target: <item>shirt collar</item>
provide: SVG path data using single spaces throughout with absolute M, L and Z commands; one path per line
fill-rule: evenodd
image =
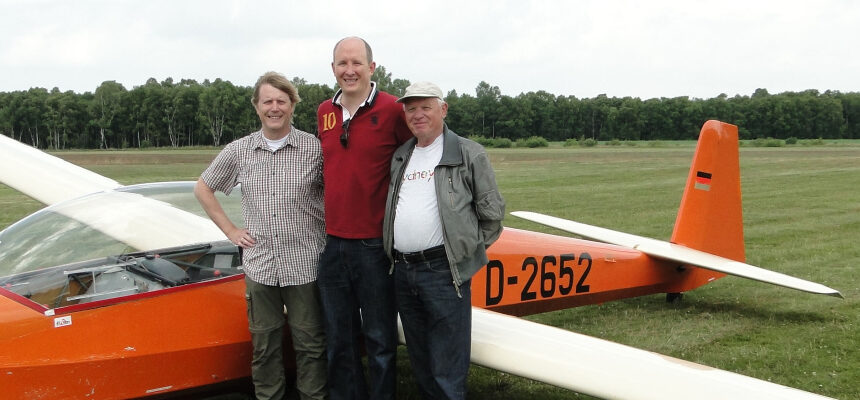
M 370 81 L 371 90 L 368 96 L 365 100 L 359 107 L 368 106 L 372 106 L 376 98 L 378 91 L 376 82 Z M 338 90 L 335 94 L 332 99 L 333 104 L 342 105 L 341 103 L 342 93 L 342 89 L 338 89 Z
M 264 138 L 262 128 L 252 134 L 252 142 L 255 149 L 260 149 L 269 150 L 269 147 Z M 285 144 L 282 148 L 289 146 L 297 147 L 298 143 L 296 137 L 298 136 L 295 134 L 296 128 L 290 124 L 290 132 L 287 134 Z

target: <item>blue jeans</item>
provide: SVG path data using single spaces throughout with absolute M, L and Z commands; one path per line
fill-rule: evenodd
M 442 257 L 437 259 L 413 263 L 398 260 L 395 265 L 395 290 L 397 302 L 413 372 L 423 399 L 466 399 L 466 385 L 470 363 L 471 333 L 471 280 L 464 282 L 460 287 L 461 298 L 457 294 L 447 259 Z
M 395 399 L 396 377 L 396 352 L 398 343 L 393 283 L 393 278 L 389 273 L 390 261 L 384 251 L 381 238 L 365 239 L 346 239 L 328 235 L 325 248 L 320 257 L 318 281 L 323 306 L 327 343 L 329 396 L 331 400 L 352 399 Z M 365 379 L 361 359 L 361 343 L 363 339 L 368 360 L 369 386 Z

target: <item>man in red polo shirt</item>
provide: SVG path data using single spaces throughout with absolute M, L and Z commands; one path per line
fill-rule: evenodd
M 323 152 L 323 166 L 326 233 L 326 246 L 320 257 L 318 282 L 322 299 L 326 331 L 329 372 L 329 391 L 331 399 L 395 399 L 397 334 L 396 327 L 396 312 L 390 262 L 382 246 L 382 229 L 390 172 L 390 163 L 393 152 L 412 135 L 404 120 L 402 108 L 393 95 L 380 91 L 370 79 L 375 67 L 370 46 L 360 37 L 347 37 L 336 44 L 333 53 L 332 69 L 340 88 L 333 98 L 322 103 L 318 109 L 318 130 Z M 368 358 L 369 384 L 365 381 L 360 351 L 362 335 Z

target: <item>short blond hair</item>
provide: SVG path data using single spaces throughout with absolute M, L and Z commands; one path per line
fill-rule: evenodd
M 260 87 L 264 84 L 268 84 L 279 90 L 280 90 L 287 94 L 290 100 L 292 106 L 294 106 L 301 101 L 301 99 L 295 86 L 282 74 L 270 71 L 259 77 L 256 83 L 253 95 L 251 100 L 253 105 L 256 106 L 259 98 Z

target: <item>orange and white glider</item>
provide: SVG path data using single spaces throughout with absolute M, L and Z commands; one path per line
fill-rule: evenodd
M 0 135 L 0 181 L 50 206 L 0 232 L 0 386 L 4 398 L 130 398 L 180 392 L 242 379 L 249 375 L 250 345 L 243 294 L 244 284 L 238 251 L 206 217 L 191 193 L 193 181 L 126 186 Z M 702 129 L 671 240 L 664 242 L 530 212 L 513 212 L 516 216 L 555 227 L 595 241 L 508 228 L 488 251 L 490 263 L 473 277 L 473 316 L 472 359 L 475 363 L 602 398 L 633 399 L 693 398 L 822 399 L 819 395 L 523 320 L 518 316 L 650 294 L 686 292 L 729 274 L 818 294 L 841 297 L 833 288 L 745 264 L 736 126 L 709 120 Z M 226 209 L 238 211 L 237 199 L 223 198 Z

